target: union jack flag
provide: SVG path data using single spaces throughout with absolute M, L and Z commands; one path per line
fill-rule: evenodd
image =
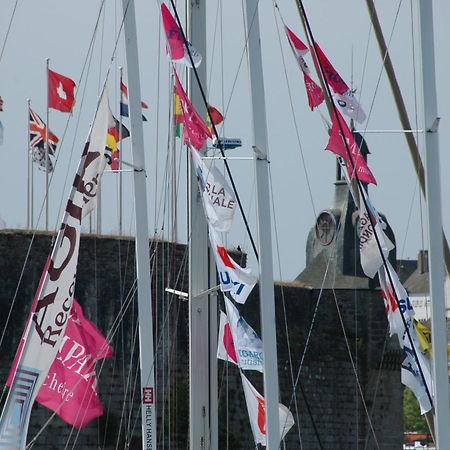
M 43 170 L 48 170 L 50 173 L 53 169 L 53 163 L 50 156 L 55 154 L 57 144 L 59 140 L 49 129 L 48 132 L 48 157 L 46 162 L 45 153 L 46 125 L 38 115 L 29 107 L 29 145 L 32 158 Z

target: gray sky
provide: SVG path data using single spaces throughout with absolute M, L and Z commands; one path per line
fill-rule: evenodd
M 336 158 L 324 150 L 328 136 L 319 113 L 309 111 L 303 81 L 284 35 L 280 36 L 285 65 L 280 47 L 272 2 L 260 1 L 260 11 L 269 143 L 277 234 L 283 279 L 291 280 L 304 268 L 306 236 L 320 210 L 331 206 Z M 0 178 L 0 215 L 9 229 L 26 226 L 27 148 L 27 98 L 31 99 L 33 108 L 45 121 L 45 58 L 49 56 L 52 69 L 79 81 L 101 2 L 88 0 L 74 2 L 42 0 L 38 3 L 28 0 L 19 0 L 15 17 L 0 67 L 0 94 L 5 102 L 0 118 L 5 130 L 4 142 L 0 149 L 3 156 L 3 172 Z M 364 0 L 310 0 L 305 3 L 315 37 L 341 76 L 361 93 L 361 103 L 370 119 L 362 125 L 369 130 L 401 128 L 384 72 L 380 77 L 381 62 Z M 148 185 L 150 235 L 162 226 L 162 199 L 167 143 L 169 89 L 168 84 L 169 64 L 165 55 L 157 2 L 136 0 L 139 44 L 142 97 L 150 106 L 144 126 Z M 207 72 L 212 75 L 209 90 L 209 102 L 226 113 L 225 135 L 243 139 L 243 149 L 231 151 L 231 156 L 251 156 L 252 139 L 247 65 L 245 58 L 238 73 L 238 68 L 244 46 L 243 20 L 241 2 L 223 2 L 222 29 L 216 20 L 217 0 L 209 0 L 207 32 L 208 39 Z M 421 246 L 423 225 L 426 247 L 427 238 L 424 203 L 420 204 L 416 180 L 404 137 L 399 134 L 367 134 L 366 139 L 371 151 L 369 165 L 379 184 L 369 190 L 374 206 L 385 214 L 396 234 L 398 256 L 415 258 Z M 101 16 L 92 59 L 88 63 L 78 92 L 77 103 L 59 152 L 60 157 L 51 186 L 50 211 L 50 228 L 57 228 L 94 111 L 98 92 L 107 71 L 120 21 L 121 1 L 106 0 L 105 14 Z M 422 116 L 417 21 L 411 22 L 411 1 L 403 0 L 391 42 L 391 54 L 413 125 L 416 121 L 417 107 L 419 130 Z M 438 89 L 438 107 L 441 118 L 440 132 L 444 229 L 449 230 L 450 216 L 446 200 L 450 187 L 450 180 L 446 173 L 450 163 L 448 145 L 450 129 L 447 125 L 450 105 L 449 98 L 448 24 L 450 20 L 450 5 L 443 1 L 434 1 L 436 70 Z M 253 163 L 249 161 L 232 161 L 230 165 L 256 237 Z M 117 232 L 117 175 L 104 174 L 102 207 L 102 230 L 107 233 Z M 116 114 L 118 102 L 117 68 L 124 63 L 123 40 L 121 36 L 117 57 L 112 65 L 108 84 L 111 108 Z M 378 1 L 379 17 L 388 41 L 393 27 L 399 1 Z M 305 41 L 294 1 L 280 0 L 279 5 L 285 22 Z M 251 248 L 243 230 L 242 221 L 238 212 L 227 243 L 231 247 L 239 245 L 251 255 Z M 131 176 L 125 174 L 124 228 L 127 234 L 132 232 Z M 180 240 L 185 241 L 185 176 L 180 174 L 179 187 Z M 57 111 L 50 111 L 50 129 L 61 139 L 69 116 Z M 35 221 L 41 206 L 44 193 L 45 174 L 35 169 Z M 0 18 L 0 43 L 3 43 L 14 0 L 3 0 Z M 298 145 L 290 103 L 285 71 L 287 75 L 298 127 L 303 158 Z M 124 159 L 131 160 L 129 144 L 124 146 Z M 184 172 L 185 149 L 181 153 L 181 168 Z M 308 175 L 312 197 L 311 201 L 305 170 Z M 254 259 L 250 257 L 250 266 L 256 271 Z M 275 278 L 280 278 L 276 261 Z M 413 60 L 413 43 L 415 50 L 415 71 Z M 44 217 L 37 227 L 44 227 Z M 158 187 L 155 202 L 155 181 Z

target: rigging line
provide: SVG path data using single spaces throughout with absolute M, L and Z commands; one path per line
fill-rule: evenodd
M 344 339 L 347 349 L 350 360 L 355 377 L 358 389 L 361 399 L 368 421 L 370 427 L 374 438 L 376 447 L 380 449 L 377 437 L 371 417 L 367 407 L 362 388 L 360 383 L 356 365 L 352 355 L 343 320 L 340 309 L 338 305 L 338 302 L 335 289 L 333 288 L 332 290 L 337 312 L 343 333 Z
M 181 23 L 175 4 L 174 0 L 170 0 L 176 17 L 177 22 L 181 32 L 186 50 L 189 56 L 189 58 L 206 110 L 214 134 L 218 141 L 218 145 L 222 156 L 225 157 L 223 146 L 220 142 L 218 133 L 212 117 L 211 112 L 208 107 L 208 104 L 202 84 L 201 84 L 197 69 L 195 67 L 193 59 L 184 30 Z M 257 248 L 253 238 L 247 218 L 243 209 L 240 197 L 227 161 L 225 158 L 224 162 L 232 187 L 234 193 L 248 234 L 251 242 L 256 259 L 259 260 Z M 256 9 L 251 23 L 252 25 L 257 9 Z
M 403 313 L 400 308 L 399 299 L 395 288 L 393 289 L 397 305 L 399 308 L 401 315 L 403 324 L 417 365 L 429 400 L 431 405 L 433 405 L 432 397 L 426 382 L 425 378 L 410 331 Z M 353 174 L 360 196 L 360 200 L 362 200 L 365 206 L 366 210 L 369 210 L 366 197 L 364 196 L 365 191 L 356 169 L 352 154 L 351 154 L 347 140 L 343 140 L 346 150 L 347 155 L 355 170 Z M 322 75 L 326 80 L 324 70 L 321 62 L 317 55 L 316 43 L 303 4 L 303 0 L 296 0 L 300 8 L 305 21 L 306 26 L 312 42 L 316 57 Z M 378 234 L 374 232 L 375 240 L 388 278 L 391 286 L 394 286 L 390 271 L 388 267 L 386 258 L 382 249 Z M 342 136 L 344 136 L 343 127 L 339 118 L 336 113 L 337 111 L 336 105 L 332 101 L 331 105 L 334 113 L 338 120 L 339 129 Z M 328 83 L 325 83 L 326 91 L 329 99 L 332 99 L 331 91 Z M 374 218 L 369 214 L 369 220 L 373 230 L 375 230 Z M 399 5 L 400 6 L 403 0 L 400 0 Z
M 310 182 L 302 144 L 301 145 L 300 134 L 298 124 L 296 117 L 295 112 L 292 96 L 292 92 L 290 84 L 286 67 L 285 57 L 282 45 L 281 36 L 278 23 L 275 12 L 277 10 L 282 21 L 284 25 L 283 19 L 277 5 L 274 0 L 273 5 L 274 17 L 276 26 L 283 65 L 284 73 L 287 85 L 290 106 L 291 108 L 291 116 L 293 121 L 297 139 L 298 146 L 302 162 L 303 169 L 307 183 L 308 191 L 313 211 L 315 218 L 317 215 L 316 210 L 312 193 L 311 183 Z
M 217 1 L 216 15 L 215 19 L 214 30 L 211 55 L 212 55 L 211 60 L 208 80 L 212 80 L 212 72 L 214 65 L 215 47 L 216 43 L 217 31 L 218 27 L 219 9 L 220 5 Z M 210 97 L 210 93 L 212 86 L 212 81 L 211 83 L 207 85 L 207 94 L 208 98 Z
M 16 0 L 11 14 L 10 19 L 7 30 L 0 53 L 0 65 L 2 60 L 5 49 L 9 36 L 12 25 L 15 15 L 18 4 L 18 0 Z

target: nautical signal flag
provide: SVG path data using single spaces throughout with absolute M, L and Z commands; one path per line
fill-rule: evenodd
M 175 128 L 175 133 L 177 137 L 181 137 L 181 125 L 183 122 L 183 113 L 182 111 L 180 98 L 178 94 L 174 91 L 173 96 L 173 113 L 174 121 L 176 129 Z
M 255 444 L 261 444 L 262 446 L 266 446 L 266 425 L 265 402 L 264 398 L 255 388 L 245 376 L 241 370 L 241 378 L 243 387 L 252 431 L 254 438 Z M 279 431 L 280 441 L 283 439 L 295 422 L 292 414 L 286 406 L 279 404 Z
M 123 117 L 129 117 L 128 96 L 128 91 L 127 87 L 123 82 L 121 79 L 120 84 L 120 115 Z M 148 109 L 148 106 L 145 102 L 141 101 L 141 108 L 146 109 Z M 142 120 L 147 122 L 147 118 L 143 115 L 142 114 Z
M 71 112 L 75 102 L 75 90 L 76 84 L 72 79 L 48 69 L 48 107 L 63 112 Z
M 198 150 L 202 148 L 207 138 L 211 138 L 212 136 L 207 126 L 190 101 L 182 86 L 175 70 L 174 71 L 174 90 L 178 97 L 179 95 L 183 119 L 183 139 L 184 143 Z
M 53 169 L 53 163 L 50 157 L 55 153 L 57 144 L 60 140 L 48 129 L 48 154 L 46 159 L 45 145 L 47 128 L 46 125 L 39 116 L 39 115 L 29 108 L 29 147 L 32 159 L 35 162 L 44 170 L 48 170 L 50 173 Z
M 115 126 L 108 128 L 106 143 L 105 154 L 108 163 L 111 167 L 111 170 L 119 170 L 120 155 L 120 151 L 117 145 L 120 141 L 130 136 L 129 130 L 122 123 L 121 132 L 120 131 L 120 121 L 113 117 L 114 123 L 115 121 Z
M 375 178 L 369 168 L 366 161 L 361 153 L 352 133 L 349 129 L 344 119 L 340 113 L 338 111 L 333 112 L 332 121 L 332 126 L 330 131 L 329 140 L 325 149 L 330 151 L 341 157 L 345 162 L 349 175 L 352 179 L 358 177 L 361 182 L 368 183 L 377 184 Z
M 213 123 L 215 127 L 216 126 L 223 122 L 224 118 L 220 111 L 213 106 L 209 105 L 208 104 L 208 109 L 209 113 L 206 114 L 206 122 L 209 130 L 212 135 L 213 131 L 213 127 L 212 125 Z M 212 118 L 212 122 L 211 124 L 211 120 Z
M 187 42 L 189 53 L 186 47 L 181 30 L 166 5 L 162 2 L 161 7 L 161 12 L 163 24 L 167 40 L 167 51 L 169 58 L 172 62 L 182 63 L 191 68 L 193 67 L 189 55 L 190 54 L 195 67 L 197 68 L 201 63 L 202 59 L 202 55 L 193 47 L 191 43 Z

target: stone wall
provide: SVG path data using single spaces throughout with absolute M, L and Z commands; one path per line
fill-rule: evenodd
M 379 292 L 366 290 L 356 291 L 324 291 L 318 303 L 319 292 L 290 284 L 276 284 L 276 305 L 278 333 L 278 360 L 282 402 L 299 418 L 300 432 L 294 427 L 286 437 L 286 449 L 400 450 L 402 446 L 402 390 L 400 382 L 399 353 L 392 342 L 386 340 L 387 325 Z M 187 256 L 185 246 L 152 241 L 154 330 L 157 353 L 158 448 L 186 449 L 188 440 L 188 303 L 164 292 L 164 288 L 169 287 L 183 291 L 187 290 Z M 37 438 L 33 448 L 50 450 L 64 448 L 69 440 L 68 448 L 106 449 L 125 448 L 140 448 L 138 345 L 136 341 L 137 305 L 132 301 L 112 340 L 115 356 L 103 363 L 99 377 L 100 394 L 104 405 L 104 415 L 81 431 L 75 430 L 56 417 Z M 76 289 L 76 296 L 88 316 L 106 336 L 134 287 L 134 244 L 132 240 L 87 235 L 82 237 Z M 0 309 L 0 330 L 4 329 L 9 308 L 15 297 L 15 302 L 1 347 L 0 382 L 4 385 L 46 257 L 51 247 L 52 237 L 45 233 L 36 234 L 27 260 L 32 234 L 25 231 L 0 231 Z M 220 448 L 241 449 L 254 449 L 239 374 L 235 366 L 226 366 L 219 360 L 219 410 Z M 256 287 L 247 303 L 239 309 L 248 322 L 259 333 L 259 316 L 258 293 Z M 35 437 L 51 414 L 47 409 L 34 405 L 28 439 Z M 247 375 L 262 393 L 262 375 L 256 372 Z M 296 402 L 292 401 L 292 379 L 296 377 Z M 288 340 L 293 367 L 289 365 Z M 365 398 L 365 408 L 361 400 L 360 390 Z M 286 333 L 284 316 L 289 326 Z M 23 276 L 19 284 L 20 274 L 24 266 Z

